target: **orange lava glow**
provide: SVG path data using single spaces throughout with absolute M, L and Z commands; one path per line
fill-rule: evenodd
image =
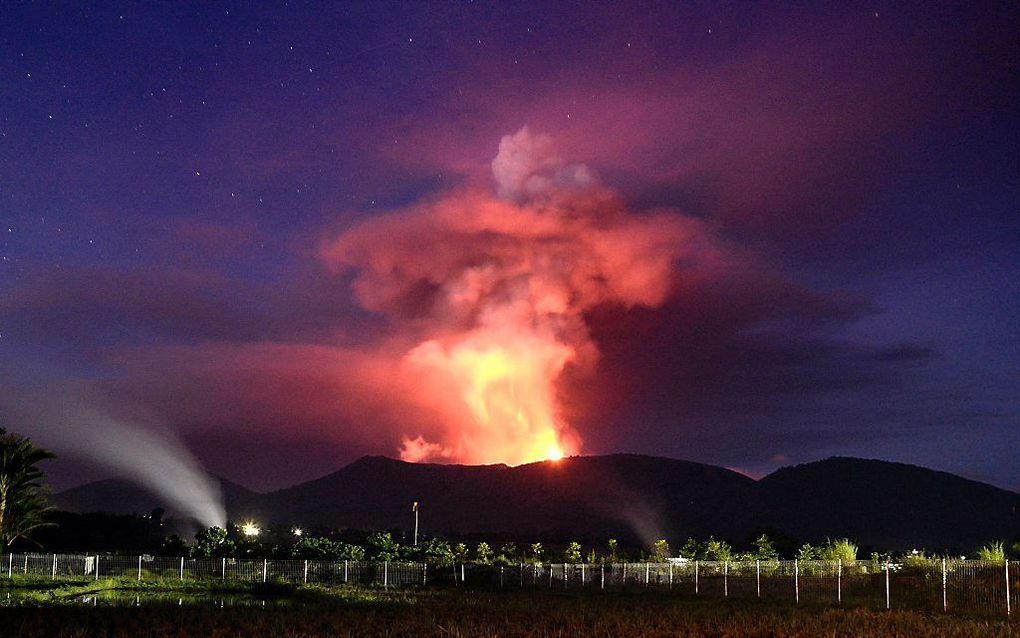
M 434 447 L 405 441 L 401 456 L 406 460 L 445 457 L 473 463 L 489 463 L 502 462 L 514 464 L 561 458 L 566 454 L 578 453 L 580 438 L 556 416 L 555 381 L 564 367 L 575 356 L 572 347 L 534 332 L 509 333 L 505 330 L 482 329 L 448 345 L 432 340 L 422 343 L 407 355 L 406 363 L 418 373 L 429 378 L 434 396 L 443 397 L 440 409 L 450 413 L 461 410 L 457 438 L 445 447 Z

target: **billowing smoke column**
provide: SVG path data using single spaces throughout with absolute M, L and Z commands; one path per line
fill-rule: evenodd
M 601 304 L 657 306 L 669 295 L 675 264 L 695 250 L 704 234 L 695 221 L 671 213 L 635 214 L 585 166 L 565 163 L 556 156 L 550 139 L 525 129 L 503 138 L 492 166 L 497 195 L 471 188 L 365 222 L 324 245 L 324 257 L 339 268 L 354 270 L 354 295 L 365 308 L 388 317 L 397 332 L 402 369 L 415 401 L 436 417 L 437 426 L 408 423 L 400 454 L 405 461 L 445 460 L 469 463 L 505 462 L 515 464 L 579 453 L 583 441 L 562 416 L 556 385 L 567 366 L 590 370 L 598 355 L 585 321 L 585 312 Z

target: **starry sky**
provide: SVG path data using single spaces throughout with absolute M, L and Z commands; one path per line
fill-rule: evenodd
M 654 2 L 622 4 L 533 2 L 359 3 L 50 3 L 10 2 L 0 12 L 0 403 L 84 402 L 134 416 L 188 448 L 210 472 L 258 489 L 280 487 L 328 473 L 366 453 L 394 455 L 414 411 L 383 415 L 372 402 L 364 355 L 392 345 L 403 320 L 374 311 L 351 291 L 359 273 L 335 268 L 322 256 L 330 242 L 385 215 L 472 188 L 493 190 L 491 165 L 503 137 L 527 127 L 554 141 L 557 155 L 585 167 L 635 215 L 676 215 L 710 235 L 719 252 L 711 265 L 678 266 L 668 299 L 649 306 L 594 304 L 581 317 L 599 357 L 584 374 L 568 368 L 556 383 L 558 401 L 588 453 L 639 452 L 720 464 L 758 476 L 780 466 L 839 454 L 912 462 L 1020 490 L 1020 202 L 1017 8 L 1011 2 L 805 3 Z M 49 469 L 57 489 L 110 474 L 80 449 L 77 431 L 48 428 L 32 418 L 7 416 L 7 427 L 33 435 L 62 453 Z

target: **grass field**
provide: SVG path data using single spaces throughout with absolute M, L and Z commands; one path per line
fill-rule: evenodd
M 128 581 L 20 582 L 16 589 L 0 589 L 0 635 L 32 638 L 102 636 L 106 638 L 148 636 L 156 638 L 278 636 L 288 638 L 386 636 L 578 637 L 753 636 L 771 637 L 842 636 L 1020 637 L 1020 623 L 1001 620 L 977 620 L 909 612 L 799 607 L 753 601 L 685 600 L 657 593 L 575 593 L 542 591 L 502 592 L 440 590 L 383 591 L 378 589 L 269 586 L 212 588 L 195 584 L 143 583 L 141 588 Z

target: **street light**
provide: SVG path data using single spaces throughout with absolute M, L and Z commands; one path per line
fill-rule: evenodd
M 255 537 L 260 534 L 261 530 L 254 522 L 248 520 L 242 527 L 242 533 L 249 537 Z
M 293 535 L 297 537 L 301 537 L 303 534 L 303 529 L 299 527 L 295 527 L 292 531 Z
M 418 514 L 419 506 L 419 502 L 415 501 L 412 506 L 412 510 L 414 513 L 415 520 L 414 527 L 414 536 L 413 545 L 416 547 L 418 543 L 418 524 L 419 518 Z

